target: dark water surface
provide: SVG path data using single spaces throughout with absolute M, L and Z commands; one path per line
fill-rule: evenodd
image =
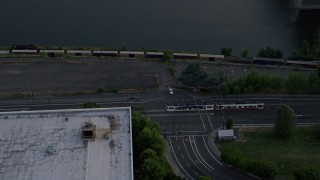
M 295 18 L 293 11 L 289 8 L 287 1 L 277 0 L 156 0 L 47 0 L 2 0 L 0 14 L 1 18 L 0 39 L 0 45 L 23 44 L 36 44 L 89 46 L 120 47 L 125 46 L 131 48 L 168 48 L 208 53 L 219 53 L 221 46 L 231 46 L 234 50 L 234 54 L 239 54 L 242 48 L 247 47 L 251 50 L 251 55 L 255 55 L 259 49 L 268 45 L 282 49 L 288 56 L 299 44 L 302 39 L 319 37 L 320 18 L 319 11 L 309 12 Z

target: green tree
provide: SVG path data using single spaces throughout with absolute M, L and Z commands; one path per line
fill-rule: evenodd
M 248 48 L 244 48 L 242 51 L 241 55 L 243 58 L 247 58 L 249 55 L 249 49 Z
M 267 74 L 263 74 L 261 75 L 260 76 L 259 89 L 266 89 L 270 88 L 270 76 Z
M 236 93 L 237 94 L 241 93 L 244 88 L 245 88 L 247 84 L 246 83 L 246 78 L 242 77 L 238 77 L 235 81 L 230 84 L 230 86 L 229 86 L 232 91 L 232 93 L 235 93 L 234 90 L 237 85 L 238 87 L 236 88 L 239 88 L 239 93 L 237 90 Z
M 260 78 L 259 74 L 257 73 L 259 72 L 253 71 L 251 72 L 246 76 L 246 80 L 244 81 L 246 81 L 246 85 L 251 85 L 255 86 L 259 84 Z
M 276 115 L 276 121 L 274 127 L 274 133 L 277 138 L 284 140 L 289 140 L 293 137 L 295 130 L 295 125 L 296 117 L 295 113 L 291 107 L 287 105 L 283 104 L 278 107 Z
M 141 113 L 133 112 L 132 115 L 132 132 L 133 130 L 132 135 L 133 139 L 137 139 L 136 138 L 140 132 L 141 130 L 142 132 L 143 128 L 147 127 L 151 127 L 152 122 L 150 122 L 150 120 L 146 117 L 140 114 Z
M 269 46 L 268 45 L 265 49 L 263 48 L 261 49 L 257 55 L 259 57 L 274 58 L 281 58 L 283 57 L 283 53 L 280 49 L 276 48 L 278 49 L 275 49 Z
M 164 141 L 161 137 L 159 131 L 155 130 L 157 129 L 145 127 L 139 134 L 136 141 L 140 143 L 136 145 L 136 150 L 137 148 L 138 152 L 141 152 L 146 149 L 149 148 L 153 150 L 159 155 L 163 154 L 165 146 Z
M 302 43 L 302 54 L 305 55 L 309 55 L 311 50 L 310 45 L 310 43 L 306 40 L 305 39 Z
M 241 92 L 241 90 L 239 86 L 238 85 L 234 85 L 236 86 L 233 86 L 232 92 L 235 94 L 240 94 Z
M 207 176 L 201 176 L 197 177 L 197 180 L 211 180 L 211 177 Z
M 249 86 L 244 88 L 244 92 L 249 94 L 253 94 L 255 92 L 255 88 L 251 85 L 249 85 Z
M 173 52 L 170 50 L 164 50 L 163 53 L 164 56 L 162 57 L 166 60 L 170 60 L 173 59 Z
M 83 104 L 83 108 L 100 108 L 100 105 L 99 105 L 94 102 L 87 102 Z
M 217 91 L 221 85 L 225 80 L 224 76 L 222 72 L 218 72 L 220 73 L 212 74 L 207 75 L 207 76 L 202 82 L 202 87 L 212 92 L 213 91 Z
M 187 66 L 181 74 L 180 78 L 179 79 L 182 83 L 190 87 L 196 87 L 203 83 L 203 81 L 207 76 L 207 75 L 203 70 L 199 62 L 192 62 Z
M 286 87 L 289 93 L 293 94 L 305 92 L 309 86 L 309 80 L 302 74 L 298 72 L 290 72 L 290 73 L 286 81 Z
M 233 126 L 233 120 L 230 118 L 228 118 L 226 123 L 226 127 L 227 129 L 231 129 Z
M 284 85 L 284 79 L 280 76 L 274 76 L 270 78 L 270 88 L 272 89 L 277 90 L 281 89 Z
M 313 72 L 314 73 L 310 73 L 309 76 L 309 80 L 310 84 L 312 84 L 316 82 L 318 79 L 319 81 L 319 77 L 317 73 Z
M 223 83 L 220 87 L 220 91 L 222 95 L 226 95 L 230 94 L 230 90 L 228 84 L 227 83 Z
M 233 50 L 231 49 L 233 48 L 227 47 L 222 47 L 221 50 L 221 54 L 225 56 L 231 56 Z
M 144 149 L 142 153 L 140 153 L 139 158 L 139 163 L 137 164 L 141 164 L 145 159 L 158 159 L 158 157 L 155 151 L 149 148 L 145 149 Z
M 155 159 L 145 159 L 143 163 L 141 164 L 139 168 L 138 173 L 139 178 L 137 179 L 146 180 L 154 180 L 152 179 L 161 180 L 165 178 L 166 173 L 163 168 L 163 164 L 159 161 Z

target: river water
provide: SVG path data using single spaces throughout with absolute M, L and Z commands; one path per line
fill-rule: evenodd
M 302 39 L 308 38 L 313 39 L 319 36 L 320 18 L 319 11 L 296 14 L 288 5 L 287 1 L 277 0 L 159 0 L 50 0 L 2 0 L 0 14 L 1 18 L 0 37 L 0 45 L 23 44 L 38 44 L 70 46 L 121 47 L 125 46 L 129 48 L 161 48 L 178 49 L 184 51 L 189 51 L 218 54 L 222 46 L 233 47 L 233 55 L 239 55 L 243 47 L 249 48 L 252 56 L 256 55 L 258 50 L 269 45 L 273 47 L 282 49 L 289 56 L 293 50 L 298 47 Z

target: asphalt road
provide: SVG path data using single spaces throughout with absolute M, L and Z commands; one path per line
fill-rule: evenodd
M 262 110 L 243 110 L 217 111 L 191 112 L 166 112 L 165 109 L 166 104 L 188 104 L 196 102 L 216 103 L 221 101 L 221 97 L 204 97 L 196 96 L 185 91 L 175 89 L 173 95 L 170 95 L 167 89 L 162 89 L 154 91 L 119 94 L 107 94 L 109 93 L 80 96 L 66 97 L 56 97 L 54 96 L 27 98 L 16 100 L 4 100 L 0 101 L 0 111 L 35 110 L 76 108 L 80 108 L 83 103 L 89 101 L 99 103 L 102 107 L 125 106 L 131 106 L 136 109 L 141 111 L 148 116 L 154 121 L 159 123 L 163 136 L 170 146 L 172 156 L 179 170 L 189 179 L 196 179 L 198 176 L 205 175 L 211 176 L 215 179 L 251 179 L 240 173 L 234 171 L 219 161 L 219 159 L 208 145 L 213 139 L 208 139 L 208 134 L 214 129 L 221 127 L 227 118 L 232 118 L 236 125 L 264 125 L 273 123 L 277 106 L 282 103 L 290 105 L 296 111 L 298 123 L 320 123 L 320 115 L 318 111 L 320 108 L 320 96 L 229 96 L 222 99 L 223 103 L 232 102 L 264 102 L 266 107 Z

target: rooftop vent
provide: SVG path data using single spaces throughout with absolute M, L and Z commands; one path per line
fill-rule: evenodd
M 85 122 L 81 124 L 82 134 L 82 138 L 86 140 L 94 140 L 96 136 L 96 125 L 92 124 L 94 123 L 89 121 L 87 122 Z

